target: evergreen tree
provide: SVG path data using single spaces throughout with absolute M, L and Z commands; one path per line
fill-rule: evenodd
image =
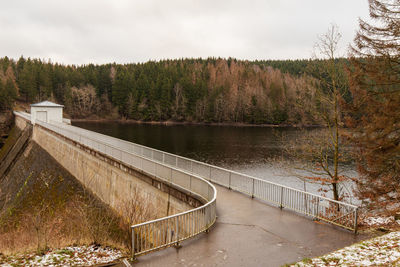
M 400 110 L 399 106 L 400 100 L 400 46 L 399 42 L 400 32 L 400 2 L 396 0 L 370 0 L 369 5 L 372 24 L 360 19 L 360 28 L 357 34 L 352 48 L 353 56 L 351 60 L 352 64 L 350 70 L 352 95 L 354 99 L 348 124 L 352 129 L 351 139 L 356 145 L 356 155 L 359 169 L 360 177 L 357 181 L 359 197 L 366 202 L 371 209 L 381 208 L 387 210 L 399 209 L 400 197 Z

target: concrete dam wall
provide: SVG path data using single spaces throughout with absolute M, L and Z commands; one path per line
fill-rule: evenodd
M 37 121 L 33 123 L 32 140 L 36 143 L 95 195 L 122 215 L 129 219 L 132 212 L 137 213 L 142 203 L 150 203 L 146 207 L 150 213 L 150 217 L 135 219 L 136 224 L 131 227 L 132 253 L 133 258 L 159 249 L 178 244 L 182 241 L 195 236 L 209 229 L 216 222 L 216 188 L 208 181 L 193 171 L 201 170 L 208 172 L 209 167 L 177 156 L 143 147 L 139 145 L 58 122 Z M 16 126 L 21 127 L 31 125 L 30 114 L 22 112 L 13 112 L 16 116 Z M 189 163 L 191 169 L 181 169 L 180 165 Z M 135 204 L 138 200 L 139 195 L 140 204 Z M 144 220 L 150 220 L 141 223 L 137 223 Z M 175 165 L 171 165 L 172 160 Z
M 138 191 L 144 199 L 148 199 L 155 208 L 152 212 L 155 217 L 159 217 L 166 216 L 189 210 L 202 204 L 200 200 L 194 197 L 184 193 L 169 185 L 156 180 L 113 159 L 81 145 L 58 134 L 42 127 L 36 124 L 33 128 L 32 139 L 45 150 L 58 162 L 84 185 L 103 201 L 118 211 L 123 203 L 128 201 L 133 197 L 132 194 Z M 24 129 L 29 122 L 24 118 L 16 116 L 15 120 L 17 128 Z

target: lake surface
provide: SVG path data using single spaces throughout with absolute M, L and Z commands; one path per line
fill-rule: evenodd
M 145 124 L 133 124 L 113 122 L 73 122 L 72 125 L 136 143 L 193 159 L 240 172 L 284 185 L 304 190 L 304 181 L 290 174 L 290 168 L 282 167 L 282 163 L 277 163 L 276 158 L 282 155 L 282 135 L 289 139 L 302 134 L 306 131 L 291 127 L 285 128 L 253 127 L 221 126 L 189 125 L 174 125 L 170 126 Z M 321 194 L 318 190 L 320 186 L 316 184 L 306 183 L 306 191 Z M 330 193 L 326 196 L 331 197 Z

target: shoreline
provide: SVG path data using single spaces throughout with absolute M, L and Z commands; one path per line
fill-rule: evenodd
M 224 122 L 218 123 L 212 122 L 206 123 L 208 122 L 190 122 L 186 121 L 182 122 L 174 121 L 145 121 L 135 120 L 113 119 L 71 119 L 71 122 L 83 122 L 96 123 L 96 122 L 100 123 L 104 122 L 109 123 L 111 122 L 125 124 L 143 124 L 152 125 L 175 126 L 219 126 L 242 127 L 254 127 L 277 128 L 318 128 L 324 126 L 318 125 L 299 125 L 281 124 L 277 125 L 273 124 L 252 124 L 246 123 Z

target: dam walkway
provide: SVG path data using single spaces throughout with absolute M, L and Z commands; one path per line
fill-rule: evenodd
M 292 212 L 269 205 L 264 202 L 233 191 L 221 186 L 216 186 L 218 194 L 217 199 L 217 220 L 208 233 L 200 235 L 183 243 L 181 248 L 177 249 L 173 247 L 139 257 L 133 266 L 274 266 L 278 266 L 299 261 L 305 258 L 320 256 L 366 238 L 362 235 L 356 235 L 349 231 L 317 221 L 313 221 L 306 217 Z
M 205 266 L 225 265 L 246 266 L 275 266 L 300 260 L 305 257 L 317 256 L 352 243 L 362 238 L 349 231 L 357 232 L 357 220 L 358 210 L 356 206 L 326 198 L 211 165 L 150 148 L 65 124 L 37 122 L 34 128 L 34 137 L 45 146 L 71 143 L 74 148 L 104 160 L 113 159 L 111 166 L 118 166 L 122 171 L 132 167 L 149 176 L 200 200 L 204 205 L 187 211 L 132 226 L 132 245 L 134 249 L 133 258 L 141 255 L 135 263 L 139 265 L 152 266 L 166 265 Z M 16 112 L 16 115 L 29 121 L 29 114 Z M 183 244 L 180 249 L 172 248 L 173 244 Z M 127 194 L 128 186 L 118 188 Z M 75 168 L 85 172 L 84 168 Z M 54 140 L 48 143 L 45 139 Z

